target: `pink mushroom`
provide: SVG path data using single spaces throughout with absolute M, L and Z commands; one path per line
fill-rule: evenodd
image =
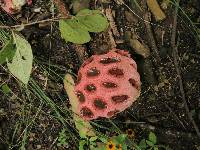
M 83 119 L 88 120 L 96 119 L 102 117 L 109 118 L 131 106 L 134 101 L 136 100 L 140 93 L 140 85 L 141 85 L 139 73 L 137 71 L 137 67 L 136 63 L 130 56 L 126 51 L 116 49 L 111 51 L 106 54 L 100 55 L 94 55 L 85 61 L 79 70 L 78 75 L 77 82 L 75 88 L 75 92 L 79 100 L 79 104 L 78 109 L 79 114 Z
M 13 14 L 19 11 L 20 9 L 21 11 L 21 7 L 26 4 L 30 5 L 32 4 L 32 0 L 19 0 L 21 1 L 17 0 L 0 0 L 0 5 L 7 13 L 12 14 Z

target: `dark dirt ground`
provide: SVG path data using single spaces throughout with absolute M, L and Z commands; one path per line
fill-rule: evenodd
M 122 132 L 126 132 L 127 129 L 133 129 L 135 133 L 135 141 L 137 142 L 148 135 L 149 131 L 153 131 L 157 135 L 158 143 L 168 146 L 172 149 L 200 149 L 200 140 L 195 131 L 194 126 L 188 116 L 191 115 L 198 128 L 200 128 L 200 42 L 194 28 L 186 16 L 181 11 L 178 15 L 176 41 L 178 41 L 178 55 L 174 56 L 171 41 L 173 32 L 172 30 L 174 23 L 174 6 L 170 5 L 165 11 L 167 18 L 161 22 L 156 22 L 153 16 L 150 24 L 153 34 L 150 34 L 144 21 L 136 16 L 124 5 L 118 4 L 115 2 L 102 3 L 98 0 L 96 4 L 91 0 L 88 6 L 92 9 L 96 8 L 105 9 L 110 7 L 115 14 L 114 19 L 119 35 L 113 35 L 118 48 L 128 50 L 131 54 L 132 58 L 136 60 L 138 65 L 138 69 L 141 75 L 142 85 L 141 97 L 130 108 L 111 119 L 113 123 L 117 125 Z M 63 88 L 63 82 L 62 78 L 67 71 L 71 70 L 76 74 L 83 60 L 95 53 L 102 53 L 112 47 L 108 34 L 108 30 L 103 33 L 91 33 L 92 39 L 89 43 L 82 45 L 78 45 L 70 43 L 66 43 L 60 36 L 57 22 L 48 22 L 44 24 L 37 24 L 25 27 L 21 32 L 30 43 L 32 47 L 35 59 L 32 74 L 32 80 L 29 86 L 30 91 L 26 91 L 22 85 L 11 76 L 5 66 L 0 66 L 0 83 L 7 83 L 12 91 L 11 93 L 5 94 L 0 90 L 0 149 L 20 149 L 24 144 L 26 149 L 78 149 L 78 140 L 80 139 L 71 119 L 69 109 L 70 106 L 65 92 Z M 50 8 L 53 3 L 47 0 L 41 1 L 42 0 L 34 1 L 31 7 L 25 6 L 20 14 L 14 15 L 9 15 L 2 11 L 0 16 L 2 21 L 5 25 L 15 25 L 25 21 L 28 17 L 30 22 L 40 20 L 51 18 Z M 190 19 L 194 22 L 200 23 L 200 2 L 197 0 L 190 1 L 182 0 L 180 5 Z M 130 35 L 134 32 L 138 37 L 139 41 L 148 46 L 151 52 L 150 56 L 145 58 L 136 53 L 130 42 Z M 58 135 L 62 128 L 66 128 L 69 135 L 68 143 L 63 147 L 56 146 Z M 184 100 L 179 85 L 179 80 L 174 63 L 174 57 L 178 60 L 178 67 L 181 73 L 186 102 L 189 109 L 189 115 L 184 106 Z M 94 122 L 102 126 L 110 128 L 113 132 L 94 127 L 108 135 L 115 135 L 115 130 L 108 120 L 104 119 L 99 119 Z M 42 90 L 51 100 L 50 102 L 39 95 L 35 94 L 34 81 L 38 84 Z M 127 0 L 125 3 L 140 16 L 144 16 L 133 3 Z M 71 1 L 65 0 L 65 8 L 71 13 L 74 7 Z M 158 57 L 154 52 L 156 46 L 159 52 Z M 41 8 L 39 12 L 34 12 L 36 8 Z M 154 38 L 156 45 L 154 45 L 151 36 Z M 56 106 L 52 110 L 52 102 Z M 55 15 L 59 14 L 56 10 Z

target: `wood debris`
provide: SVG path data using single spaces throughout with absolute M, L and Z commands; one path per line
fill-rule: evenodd
M 161 21 L 165 19 L 166 17 L 165 13 L 163 12 L 158 3 L 156 0 L 147 0 L 147 4 L 150 10 L 154 16 L 156 20 L 157 21 Z

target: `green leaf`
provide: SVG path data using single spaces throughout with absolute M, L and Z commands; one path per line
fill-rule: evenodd
M 122 143 L 122 150 L 127 150 L 127 147 L 126 143 Z
M 78 17 L 84 17 L 89 15 L 100 14 L 101 14 L 101 11 L 99 10 L 93 10 L 87 9 L 83 9 L 79 11 L 76 15 Z
M 150 132 L 149 137 L 149 141 L 150 141 L 154 144 L 158 143 L 157 142 L 157 138 L 156 135 L 152 132 Z
M 96 141 L 98 137 L 96 136 L 92 137 L 88 140 L 91 142 L 92 142 Z
M 139 147 L 143 150 L 145 150 L 147 147 L 145 139 L 142 139 L 139 144 Z
M 100 136 L 99 139 L 101 142 L 106 143 L 107 143 L 108 139 L 106 136 Z
M 79 150 L 84 150 L 84 146 L 86 143 L 86 141 L 84 140 L 80 140 L 79 143 Z
M 82 119 L 77 117 L 75 118 L 76 120 L 75 125 L 76 123 L 76 127 L 79 131 L 79 134 L 81 138 L 87 138 L 87 135 L 86 130 L 81 130 L 88 126 L 90 126 L 90 124 L 89 123 L 84 121 L 85 120 L 80 120 Z
M 3 84 L 1 87 L 2 90 L 4 94 L 7 94 L 11 92 L 11 91 L 8 85 L 7 84 Z
M 8 68 L 12 74 L 25 84 L 27 84 L 29 80 L 31 72 L 32 67 L 32 63 L 33 59 L 32 50 L 30 44 L 25 39 L 20 36 L 16 34 L 13 34 L 13 36 L 14 42 L 16 46 L 16 50 L 15 54 L 11 63 L 8 62 L 7 64 Z
M 152 141 L 146 140 L 147 145 L 150 145 L 148 146 L 153 147 L 154 145 L 154 143 Z
M 154 150 L 159 150 L 158 147 L 159 146 L 154 146 Z
M 74 18 L 73 19 L 61 20 L 59 22 L 59 27 L 61 34 L 62 38 L 64 38 L 66 42 L 72 42 L 78 44 L 83 44 L 89 42 L 91 38 L 88 31 Z
M 96 10 L 82 9 L 84 10 L 79 11 L 76 16 L 79 21 L 82 25 L 86 27 L 89 32 L 101 32 L 105 30 L 108 26 L 108 22 L 106 18 L 107 17 L 104 17 L 102 13 L 100 12 L 102 11 Z
M 121 134 L 114 138 L 114 140 L 115 138 L 118 143 L 122 143 L 126 140 L 127 136 L 126 134 Z
M 11 61 L 14 55 L 15 55 L 16 49 L 14 44 L 13 43 L 13 39 L 11 38 L 7 44 L 1 49 L 3 50 L 0 50 L 0 64 L 6 63 L 7 61 Z

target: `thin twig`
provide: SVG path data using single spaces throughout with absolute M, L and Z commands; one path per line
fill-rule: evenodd
M 180 124 L 185 130 L 186 128 L 183 123 L 172 109 L 165 103 L 165 106 L 170 112 L 177 120 L 177 122 L 178 120 Z
M 24 27 L 33 25 L 41 23 L 52 22 L 52 21 L 56 22 L 62 19 L 70 19 L 76 16 L 70 15 L 67 16 L 63 16 L 55 18 L 52 18 L 41 20 L 28 23 L 24 23 L 23 25 L 23 23 L 21 24 L 10 26 L 4 25 L 0 25 L 0 29 L 14 29 L 19 28 L 23 26 Z M 91 14 L 85 15 L 78 15 L 81 16 L 88 16 L 93 15 L 92 12 Z
M 115 22 L 112 14 L 112 9 L 111 8 L 107 8 L 106 10 L 105 8 L 105 13 L 107 18 L 108 18 L 110 26 L 114 35 L 117 37 L 121 36 L 120 35 L 119 31 L 118 30 Z
M 151 12 L 154 16 L 156 20 L 157 21 L 161 21 L 165 19 L 166 17 L 165 13 L 163 12 L 158 3 L 157 0 L 148 0 L 146 1 L 148 8 L 149 8 Z
M 53 18 L 42 20 L 32 22 L 23 24 L 16 25 L 10 26 L 4 25 L 0 25 L 0 29 L 15 29 L 21 27 L 22 26 L 26 27 L 24 26 L 29 26 L 41 23 L 43 23 L 55 21 L 59 21 L 61 19 L 69 19 L 70 18 L 68 15 L 67 17 L 63 17 Z
M 178 51 L 177 53 L 178 48 L 178 44 L 176 44 L 176 34 L 177 24 L 177 20 L 178 8 L 180 0 L 177 0 L 177 4 L 174 12 L 174 18 L 172 32 L 171 42 L 171 46 L 173 51 L 172 52 L 174 60 L 174 63 L 178 78 L 179 82 L 179 86 L 182 97 L 182 101 L 183 99 L 185 109 L 188 116 L 188 117 L 193 125 L 194 128 L 196 132 L 198 137 L 200 138 L 200 133 L 199 129 L 191 115 L 189 108 L 187 104 L 186 98 L 183 86 L 183 82 L 181 76 L 181 74 L 178 63 Z
M 149 38 L 149 40 L 151 43 L 151 47 L 155 57 L 156 57 L 156 59 L 160 65 L 161 60 L 160 59 L 160 58 L 157 46 L 156 47 L 156 42 L 154 37 L 153 34 L 151 26 L 148 22 L 144 22 L 147 30 L 147 34 Z M 149 12 L 146 12 L 144 15 L 145 20 L 149 20 L 150 14 Z

